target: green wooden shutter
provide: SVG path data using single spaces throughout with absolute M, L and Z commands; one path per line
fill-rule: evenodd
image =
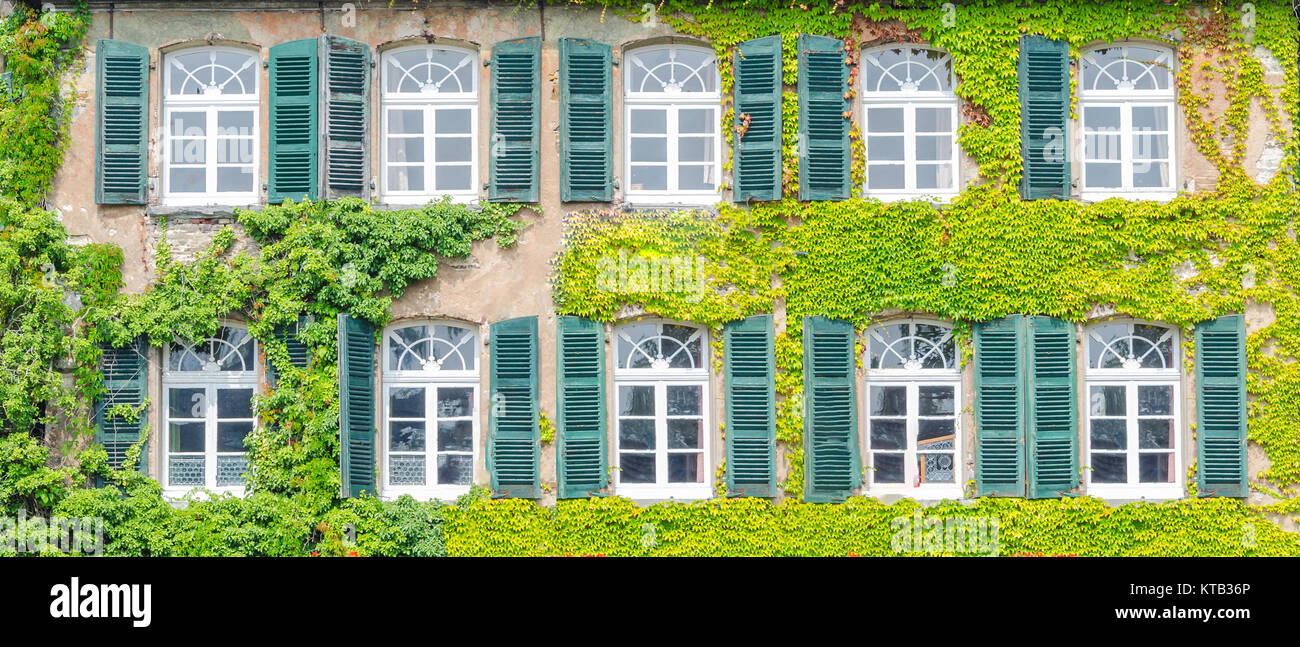
M 850 193 L 850 169 L 849 120 L 843 115 L 851 108 L 845 95 L 848 91 L 848 66 L 845 62 L 844 41 L 833 38 L 800 34 L 798 40 L 799 152 L 800 200 L 840 200 L 848 198 Z
M 1246 472 L 1247 393 L 1246 389 L 1245 326 L 1244 315 L 1226 315 L 1196 326 L 1196 364 L 1198 489 L 1203 496 L 1245 497 L 1249 494 Z
M 375 329 L 371 323 L 340 313 L 338 317 L 340 404 L 340 439 L 342 496 L 346 498 L 375 493 L 375 383 L 374 376 L 375 354 Z
M 536 317 L 523 317 L 497 322 L 491 326 L 490 359 L 491 403 L 489 421 L 489 446 L 487 466 L 490 473 L 493 495 L 537 499 L 540 495 L 539 470 L 538 390 L 538 325 Z
M 107 414 L 116 405 L 138 406 L 145 400 L 147 392 L 147 346 L 144 337 L 139 337 L 123 348 L 101 347 L 100 371 L 103 379 L 104 393 L 97 398 L 94 404 L 95 441 L 103 446 L 107 452 L 110 465 L 115 469 L 123 468 L 127 450 L 140 439 L 140 435 L 145 428 L 146 417 L 143 413 L 134 420 Z M 137 469 L 145 471 L 147 453 L 142 451 Z
M 757 315 L 725 325 L 724 359 L 726 388 L 726 465 L 728 495 L 767 497 L 776 497 L 775 456 L 775 432 L 773 320 L 771 315 Z
M 1036 316 L 1027 319 L 1026 337 L 1031 364 L 1027 367 L 1028 445 L 1031 449 L 1028 456 L 1028 498 L 1058 498 L 1078 485 L 1077 418 L 1077 380 L 1075 326 L 1071 323 L 1047 317 Z
M 286 345 L 291 365 L 297 368 L 307 368 L 309 364 L 309 350 L 306 344 L 300 339 L 300 332 L 312 321 L 309 317 L 300 315 L 296 322 L 287 325 L 277 326 L 273 333 L 277 339 Z M 273 364 L 268 360 L 267 364 L 268 380 L 273 389 L 277 381 L 277 372 Z
M 1068 145 L 1069 93 L 1070 83 L 1068 42 L 1061 40 L 1050 40 L 1039 36 L 1021 36 L 1019 63 L 1019 91 L 1021 107 L 1022 160 L 1024 169 L 1020 187 L 1023 199 L 1069 199 L 1071 182 Z
M 317 38 L 286 42 L 270 48 L 270 110 L 268 203 L 277 204 L 287 199 L 299 200 L 316 198 L 318 189 L 318 85 Z
M 557 348 L 558 476 L 558 498 L 581 498 L 595 495 L 607 485 L 606 451 L 606 378 L 604 324 L 577 317 L 563 316 L 559 318 Z
M 366 43 L 332 35 L 321 35 L 319 44 L 322 85 L 325 91 L 320 98 L 320 110 L 326 127 L 321 138 L 322 188 L 320 194 L 328 200 L 346 196 L 369 199 L 370 139 L 371 50 Z
M 146 178 L 149 99 L 149 53 L 145 47 L 121 41 L 102 39 L 95 44 L 98 73 L 96 109 L 97 131 L 95 177 L 95 199 L 97 204 L 146 204 Z
M 978 496 L 1021 496 L 1025 495 L 1024 418 L 1023 328 L 1025 319 L 1018 314 L 1006 318 L 978 324 L 975 328 L 975 406 L 977 433 L 976 444 L 976 480 Z
M 780 200 L 782 195 L 782 44 L 780 35 L 772 35 L 740 43 L 735 50 L 734 123 L 737 128 L 742 127 L 746 117 L 750 120 L 743 136 L 735 136 L 733 152 L 734 202 L 744 202 L 750 200 Z
M 806 467 L 805 500 L 809 502 L 843 501 L 861 481 L 857 442 L 855 379 L 855 332 L 852 323 L 813 316 L 805 318 L 803 324 L 805 413 L 804 432 Z
M 497 202 L 539 202 L 540 90 L 541 41 L 539 37 L 528 37 L 495 43 L 492 49 L 492 126 L 489 162 L 489 200 Z
M 610 85 L 611 53 L 609 45 L 588 39 L 566 38 L 560 41 L 561 121 L 560 151 L 561 163 L 561 200 L 567 202 L 586 201 L 607 202 L 612 200 L 612 101 Z

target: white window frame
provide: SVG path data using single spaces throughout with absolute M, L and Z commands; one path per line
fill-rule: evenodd
M 721 108 L 721 81 L 717 68 L 716 56 L 708 48 L 689 45 L 655 45 L 639 47 L 625 52 L 628 69 L 624 74 L 623 128 L 625 198 L 631 204 L 652 206 L 706 206 L 714 204 L 720 199 L 722 163 Z M 691 50 L 714 56 L 715 92 L 685 92 L 673 93 L 632 91 L 630 69 L 634 57 L 643 52 L 668 49 Z M 712 112 L 714 159 L 712 166 L 716 187 L 712 190 L 679 190 L 676 170 L 679 164 L 679 111 L 707 109 Z M 660 109 L 666 112 L 667 166 L 667 190 L 632 190 L 632 140 L 637 137 L 658 137 L 650 134 L 632 134 L 631 115 L 633 109 Z M 689 134 L 693 138 L 706 136 Z M 694 162 L 687 162 L 692 165 L 702 165 Z
M 247 486 L 216 486 L 218 456 L 247 455 L 247 452 L 217 452 L 217 390 L 222 389 L 250 389 L 254 398 L 258 395 L 259 376 L 257 340 L 250 335 L 254 368 L 250 371 L 170 371 L 172 349 L 170 343 L 163 348 L 162 397 L 161 410 L 163 419 L 159 443 L 162 454 L 162 483 L 165 496 L 178 499 L 188 494 L 203 490 L 216 494 L 228 493 L 243 497 Z M 204 486 L 170 485 L 170 456 L 195 456 L 198 452 L 172 452 L 170 446 L 170 425 L 172 421 L 169 392 L 173 389 L 204 389 L 204 418 L 205 425 L 204 448 Z M 246 326 L 234 323 L 223 323 L 222 328 L 234 328 L 248 333 Z M 255 413 L 252 419 L 253 429 L 249 434 L 257 432 L 258 419 Z M 193 422 L 198 418 L 178 418 L 178 421 Z M 189 346 L 207 343 L 210 337 Z M 251 420 L 241 418 L 224 420 L 238 421 Z
M 866 74 L 860 77 L 861 90 L 862 131 L 864 147 L 864 174 L 863 195 L 886 202 L 923 199 L 936 203 L 947 203 L 958 195 L 962 188 L 960 153 L 958 138 L 960 104 L 954 90 L 944 91 L 873 91 L 865 88 Z M 949 163 L 952 169 L 952 187 L 944 190 L 920 189 L 915 186 L 917 164 L 941 162 L 937 160 L 917 161 L 916 156 L 916 137 L 923 134 L 916 132 L 916 111 L 925 108 L 949 108 L 951 140 Z M 903 110 L 904 122 L 902 135 L 904 139 L 904 160 L 870 161 L 866 146 L 868 134 L 868 109 L 898 108 Z M 869 189 L 868 179 L 870 167 L 874 165 L 895 166 L 900 164 L 904 167 L 905 189 Z M 904 43 L 895 43 L 863 50 L 863 65 L 867 65 L 866 58 L 877 52 L 901 49 L 937 52 L 951 60 L 951 55 L 939 49 Z M 948 80 L 949 88 L 955 88 L 958 82 L 954 71 Z M 929 135 L 938 133 L 923 133 Z
M 610 413 L 614 450 L 613 470 L 615 491 L 617 495 L 639 500 L 670 499 L 685 501 L 713 498 L 712 466 L 712 443 L 709 334 L 706 327 L 664 320 L 642 320 L 625 323 L 615 327 L 614 405 Z M 624 326 L 643 324 L 691 326 L 700 332 L 700 366 L 693 369 L 625 369 L 618 365 L 618 349 L 620 329 Z M 621 390 L 622 386 L 652 386 L 655 390 L 655 450 L 627 450 L 631 452 L 652 453 L 656 458 L 656 480 L 655 484 L 641 483 L 621 483 L 621 439 L 619 431 L 619 422 L 621 407 Z M 698 483 L 668 483 L 668 455 L 672 453 L 693 453 L 695 450 L 668 450 L 666 390 L 668 386 L 698 386 L 701 390 L 700 412 L 701 426 L 702 481 Z
M 1084 440 L 1084 459 L 1087 494 L 1107 499 L 1145 500 L 1170 500 L 1184 497 L 1183 423 L 1182 407 L 1181 342 L 1178 328 L 1160 323 L 1137 320 L 1115 320 L 1092 323 L 1084 329 L 1085 341 L 1084 352 L 1085 376 L 1080 411 Z M 1107 369 L 1093 368 L 1091 358 L 1092 332 L 1096 327 L 1127 323 L 1131 332 L 1134 325 L 1158 326 L 1170 330 L 1171 366 L 1165 369 L 1143 369 L 1135 368 Z M 1122 452 L 1126 457 L 1128 483 L 1093 483 L 1092 476 L 1091 392 L 1093 386 L 1121 386 L 1125 387 L 1126 449 Z M 1139 386 L 1170 386 L 1173 424 L 1171 450 L 1144 450 L 1148 453 L 1173 453 L 1172 483 L 1139 483 L 1139 456 L 1145 451 L 1139 448 L 1137 395 Z M 1097 450 L 1109 453 L 1120 453 L 1119 450 Z
M 380 194 L 386 204 L 423 205 L 449 196 L 454 204 L 471 204 L 480 200 L 479 105 L 479 94 L 482 83 L 477 70 L 478 52 L 468 48 L 442 45 L 420 44 L 387 49 L 381 53 L 381 145 Z M 471 92 L 418 94 L 388 92 L 388 75 L 394 72 L 390 58 L 402 52 L 427 49 L 443 50 L 460 53 L 468 56 L 474 88 Z M 414 167 L 419 166 L 425 170 L 425 189 L 421 191 L 401 191 L 390 188 L 389 167 L 389 114 L 395 110 L 420 110 L 423 114 L 424 161 L 420 163 L 396 162 L 392 164 Z M 469 190 L 439 193 L 434 187 L 437 166 L 464 166 L 465 162 L 438 162 L 435 153 L 437 139 L 436 124 L 436 112 L 451 109 L 470 110 L 470 131 L 468 135 L 457 133 L 458 138 L 467 136 L 471 139 L 470 179 Z
M 469 485 L 437 484 L 437 458 L 440 453 L 464 455 L 461 451 L 440 452 L 438 448 L 436 398 L 437 390 L 444 388 L 471 388 L 472 442 L 470 456 L 473 471 L 477 471 L 480 448 L 480 369 L 482 364 L 480 354 L 481 335 L 477 326 L 454 321 L 424 320 L 400 322 L 385 328 L 381 350 L 383 356 L 381 377 L 382 387 L 382 451 L 381 468 L 384 499 L 389 500 L 408 494 L 419 500 L 433 500 L 452 501 L 469 492 L 473 485 L 474 478 Z M 452 326 L 465 329 L 473 335 L 468 350 L 461 346 L 463 354 L 473 355 L 475 370 L 431 370 L 425 371 L 399 370 L 392 366 L 389 344 L 397 330 L 423 325 L 428 326 Z M 425 450 L 421 452 L 394 452 L 391 448 L 391 391 L 396 388 L 423 387 L 425 400 Z M 391 485 L 390 456 L 395 453 L 405 455 L 423 454 L 425 458 L 425 486 Z
M 257 204 L 260 200 L 260 166 L 262 74 L 260 68 L 260 57 L 256 51 L 244 48 L 221 46 L 184 48 L 163 54 L 164 75 L 162 85 L 163 107 L 162 139 L 163 143 L 162 167 L 160 180 L 162 204 L 169 206 L 244 206 Z M 171 62 L 172 57 L 196 52 L 222 52 L 235 53 L 249 57 L 255 69 L 253 93 L 238 95 L 170 95 L 174 67 Z M 252 153 L 253 184 L 250 192 L 217 192 L 218 144 L 218 112 L 238 110 L 252 111 L 251 147 Z M 211 189 L 203 193 L 176 192 L 171 189 L 171 176 L 173 148 L 172 115 L 177 112 L 201 112 L 205 114 L 205 186 Z
M 1099 201 L 1116 197 L 1131 200 L 1169 201 L 1177 196 L 1179 183 L 1178 148 L 1178 117 L 1176 97 L 1176 57 L 1168 47 L 1156 44 L 1137 42 L 1119 42 L 1092 46 L 1082 52 L 1079 59 L 1077 140 L 1080 163 L 1079 175 L 1080 197 L 1088 201 Z M 1083 68 L 1090 55 L 1097 50 L 1121 48 L 1123 57 L 1127 58 L 1129 46 L 1155 50 L 1169 62 L 1169 88 L 1165 90 L 1096 90 L 1083 87 Z M 1132 125 L 1132 111 L 1138 107 L 1163 107 L 1168 115 L 1169 129 L 1164 133 L 1168 140 L 1169 187 L 1165 188 L 1134 188 L 1133 183 L 1133 168 L 1136 161 L 1133 155 L 1133 139 L 1136 133 Z M 1085 113 L 1090 108 L 1119 107 L 1121 121 L 1118 135 L 1121 148 L 1121 187 L 1089 188 L 1087 174 L 1088 155 L 1087 138 L 1090 132 L 1085 129 Z
M 868 328 L 864 348 L 864 365 L 870 367 L 872 334 L 879 328 L 901 324 L 915 324 L 937 326 L 948 329 L 954 352 L 953 367 L 946 369 L 868 369 L 864 381 L 864 397 L 866 406 L 861 424 L 863 429 L 867 459 L 864 463 L 868 469 L 867 492 L 873 496 L 897 494 L 923 500 L 958 499 L 962 497 L 964 454 L 962 419 L 963 406 L 962 373 L 960 362 L 960 349 L 956 343 L 951 324 L 935 320 L 917 318 L 913 319 L 882 321 Z M 922 452 L 917 445 L 919 426 L 919 388 L 929 386 L 953 388 L 954 413 L 953 481 L 949 483 L 918 483 L 919 474 L 917 455 Z M 871 449 L 872 387 L 903 387 L 907 389 L 906 433 L 906 450 L 878 450 L 887 453 L 902 453 L 904 462 L 904 483 L 876 483 L 874 466 L 875 450 Z M 940 419 L 949 416 L 925 416 L 929 418 Z

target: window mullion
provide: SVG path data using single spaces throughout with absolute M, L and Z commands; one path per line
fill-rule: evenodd
M 1127 409 L 1126 432 L 1128 450 L 1126 458 L 1128 473 L 1127 484 L 1136 486 L 1140 481 L 1138 470 L 1139 462 L 1137 393 L 1137 382 L 1126 383 L 1126 403 Z
M 205 416 L 205 456 L 204 481 L 207 488 L 215 490 L 216 484 L 217 458 L 217 450 L 216 393 L 216 387 L 208 384 L 205 388 L 204 412 Z
M 437 194 L 436 177 L 437 160 L 435 158 L 435 145 L 437 133 L 435 131 L 437 107 L 428 103 L 424 108 L 424 130 L 425 136 L 424 143 L 425 153 L 421 168 L 424 179 L 423 185 L 425 194 Z
M 206 108 L 205 159 L 205 195 L 217 194 L 217 149 L 216 128 L 218 107 L 210 105 Z
M 915 381 L 906 386 L 907 401 L 905 426 L 906 432 L 904 456 L 904 487 L 914 487 L 919 481 L 919 469 L 917 465 L 917 456 L 919 445 L 919 388 Z
M 668 164 L 666 170 L 666 181 L 665 185 L 669 194 L 675 194 L 678 189 L 677 177 L 673 172 L 679 165 L 679 112 L 681 107 L 666 103 L 666 131 L 665 135 L 667 140 Z
M 656 398 L 655 407 L 656 459 L 655 463 L 656 471 L 656 485 L 667 485 L 668 481 L 667 476 L 668 468 L 667 435 L 666 431 L 667 423 L 666 388 L 666 382 L 660 382 L 655 385 Z
M 915 148 L 917 135 L 915 114 L 917 107 L 914 103 L 904 102 L 903 109 L 904 122 L 903 126 L 904 160 L 905 189 L 910 192 L 916 191 L 916 181 L 917 169 Z
M 437 412 L 435 407 L 437 399 L 437 385 L 427 384 L 424 386 L 425 412 L 425 487 L 432 487 L 437 484 L 436 456 L 437 452 L 436 448 Z

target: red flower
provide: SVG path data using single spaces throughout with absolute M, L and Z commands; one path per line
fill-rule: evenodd
M 357 557 L 359 556 L 357 551 L 356 550 L 352 550 L 347 553 L 348 558 L 349 557 Z

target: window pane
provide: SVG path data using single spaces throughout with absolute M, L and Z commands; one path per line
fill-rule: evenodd
M 217 389 L 217 415 L 219 419 L 228 419 L 249 418 L 253 417 L 251 401 L 253 389 Z
M 685 191 L 700 191 L 713 190 L 716 186 L 713 180 L 714 166 L 688 165 L 678 166 L 678 189 Z
M 1171 415 L 1173 387 L 1168 385 L 1138 385 L 1138 414 L 1143 416 L 1152 415 Z
M 955 449 L 953 442 L 955 438 L 955 419 L 924 419 L 918 420 L 918 449 Z
M 906 421 L 901 419 L 870 419 L 870 445 L 871 449 L 894 450 L 902 450 L 907 448 L 906 429 Z
M 245 452 L 244 439 L 253 429 L 253 422 L 219 422 L 217 430 L 217 443 L 216 452 Z
M 170 164 L 206 164 L 206 141 L 201 139 L 174 138 L 171 142 L 170 159 Z
M 1133 160 L 1160 160 L 1167 159 L 1169 155 L 1168 134 L 1134 133 L 1133 138 Z M 1140 172 L 1139 165 L 1135 165 L 1135 169 Z
M 625 483 L 655 483 L 655 454 L 625 453 L 620 453 L 620 482 Z
M 424 451 L 426 446 L 425 437 L 425 421 L 390 421 L 390 450 L 395 452 Z
M 697 449 L 702 448 L 701 442 L 703 421 L 698 419 L 673 419 L 667 421 L 668 427 L 668 449 Z
M 1139 483 L 1173 483 L 1173 453 L 1150 453 L 1139 455 Z
M 469 162 L 472 158 L 472 140 L 467 137 L 437 137 L 435 143 L 435 162 Z
M 1121 139 L 1119 134 L 1087 134 L 1084 139 L 1085 147 L 1085 160 L 1121 160 Z
M 635 109 L 630 111 L 629 130 L 632 133 L 657 134 L 667 134 L 667 123 L 666 110 L 660 109 Z
M 619 416 L 653 416 L 655 411 L 653 386 L 619 386 Z
M 1118 131 L 1121 125 L 1121 108 L 1117 106 L 1085 106 L 1083 112 L 1083 127 L 1089 131 Z
M 218 164 L 251 164 L 253 160 L 253 140 L 249 137 L 219 137 L 216 144 L 217 160 Z
M 868 189 L 887 190 L 905 189 L 904 166 L 900 165 L 872 165 L 867 168 Z
M 700 415 L 701 387 L 697 385 L 682 386 L 674 385 L 666 386 L 667 414 L 671 416 L 680 415 Z
M 951 159 L 952 149 L 950 136 L 945 135 L 941 136 L 916 136 L 916 159 L 922 161 L 942 161 Z
M 416 387 L 403 387 L 390 389 L 390 407 L 389 414 L 390 418 L 425 418 L 425 404 L 424 389 Z
M 423 137 L 389 137 L 388 142 L 388 162 L 408 162 L 419 163 L 425 161 L 425 143 Z
M 917 454 L 919 483 L 951 483 L 955 481 L 954 456 L 950 453 L 921 453 Z
M 1167 162 L 1134 163 L 1134 170 L 1133 187 L 1138 188 L 1170 188 L 1169 167 Z
M 1132 126 L 1134 130 L 1141 131 L 1146 130 L 1165 131 L 1169 130 L 1168 115 L 1168 108 L 1164 106 L 1132 106 Z
M 870 416 L 904 416 L 907 412 L 907 406 L 906 387 L 898 386 L 881 387 L 873 386 L 870 391 L 871 407 Z
M 472 434 L 473 420 L 458 420 L 456 421 L 439 421 L 438 426 L 438 451 L 460 451 L 469 452 L 473 450 L 473 438 Z
M 168 447 L 171 452 L 203 452 L 205 448 L 205 422 L 172 422 L 169 426 L 169 442 Z
M 867 133 L 900 133 L 904 131 L 904 108 L 868 108 L 866 111 Z
M 206 416 L 205 388 L 170 388 L 168 395 L 169 402 L 168 411 L 169 418 L 180 418 L 201 419 Z
M 713 109 L 681 109 L 678 114 L 679 123 L 678 128 L 679 133 L 691 134 L 696 133 L 713 134 L 716 122 Z
M 1173 449 L 1173 419 L 1140 419 L 1138 423 L 1139 449 Z
M 631 171 L 631 190 L 636 191 L 662 191 L 667 189 L 667 166 L 632 166 Z
M 951 114 L 951 108 L 917 108 L 915 114 L 916 123 L 915 128 L 917 132 L 925 133 L 930 132 L 948 133 L 952 131 Z
M 168 460 L 168 481 L 170 486 L 204 486 L 205 470 L 205 456 L 171 456 Z
M 1121 166 L 1117 163 L 1089 163 L 1085 164 L 1086 182 L 1087 188 L 1120 188 L 1122 184 L 1121 177 Z
M 635 162 L 667 162 L 667 139 L 660 138 L 634 137 L 630 142 L 630 161 Z
M 451 134 L 469 134 L 471 130 L 471 109 L 440 109 L 435 111 L 435 132 L 440 135 Z
M 1090 421 L 1091 439 L 1091 448 L 1097 450 L 1123 450 L 1127 448 L 1127 422 L 1122 419 L 1094 419 Z
M 205 112 L 185 112 L 175 111 L 170 113 L 171 130 L 170 134 L 175 137 L 206 137 L 206 121 L 207 117 Z
M 629 450 L 650 450 L 656 448 L 655 435 L 655 421 L 651 419 L 619 419 L 619 433 L 620 449 Z
M 714 139 L 710 137 L 684 137 L 679 140 L 679 162 L 712 162 L 714 158 Z
M 390 166 L 388 170 L 388 190 L 393 191 L 424 191 L 424 171 L 422 167 L 399 166 Z
M 441 418 L 466 417 L 472 415 L 473 408 L 472 399 L 473 388 L 468 387 L 457 387 L 453 388 L 440 388 L 437 393 L 438 403 L 437 415 Z
M 422 110 L 389 110 L 388 115 L 388 134 L 424 134 L 424 114 Z
M 672 483 L 701 483 L 701 476 L 702 453 L 674 453 L 668 456 L 668 466 L 669 470 L 668 481 Z
M 950 189 L 953 185 L 953 179 L 951 169 L 951 164 L 918 164 L 916 168 L 916 189 Z
M 172 192 L 204 192 L 206 187 L 206 170 L 202 168 L 171 168 L 170 173 L 170 188 Z
M 1121 453 L 1110 454 L 1098 453 L 1092 453 L 1092 483 L 1127 483 L 1127 463 L 1126 455 Z
M 436 182 L 436 191 L 468 191 L 472 190 L 470 178 L 471 174 L 471 166 L 438 166 L 435 172 Z
M 421 455 L 414 456 L 406 455 L 392 455 L 389 460 L 389 480 L 392 485 L 399 486 L 417 486 L 424 485 L 426 481 L 425 471 L 425 457 Z
M 473 457 L 469 455 L 438 455 L 437 460 L 437 480 L 438 484 L 462 485 L 471 485 L 473 476 Z
M 230 167 L 218 167 L 217 172 L 217 192 L 246 193 L 253 193 L 253 182 L 254 176 L 252 167 L 234 166 Z
M 904 142 L 904 136 L 869 136 L 867 140 L 867 158 L 872 161 L 901 161 L 905 159 Z
M 873 463 L 874 471 L 873 482 L 878 483 L 904 483 L 904 455 L 900 453 L 878 453 L 873 453 Z
M 254 112 L 250 110 L 222 110 L 217 113 L 217 135 L 234 136 L 253 136 Z

